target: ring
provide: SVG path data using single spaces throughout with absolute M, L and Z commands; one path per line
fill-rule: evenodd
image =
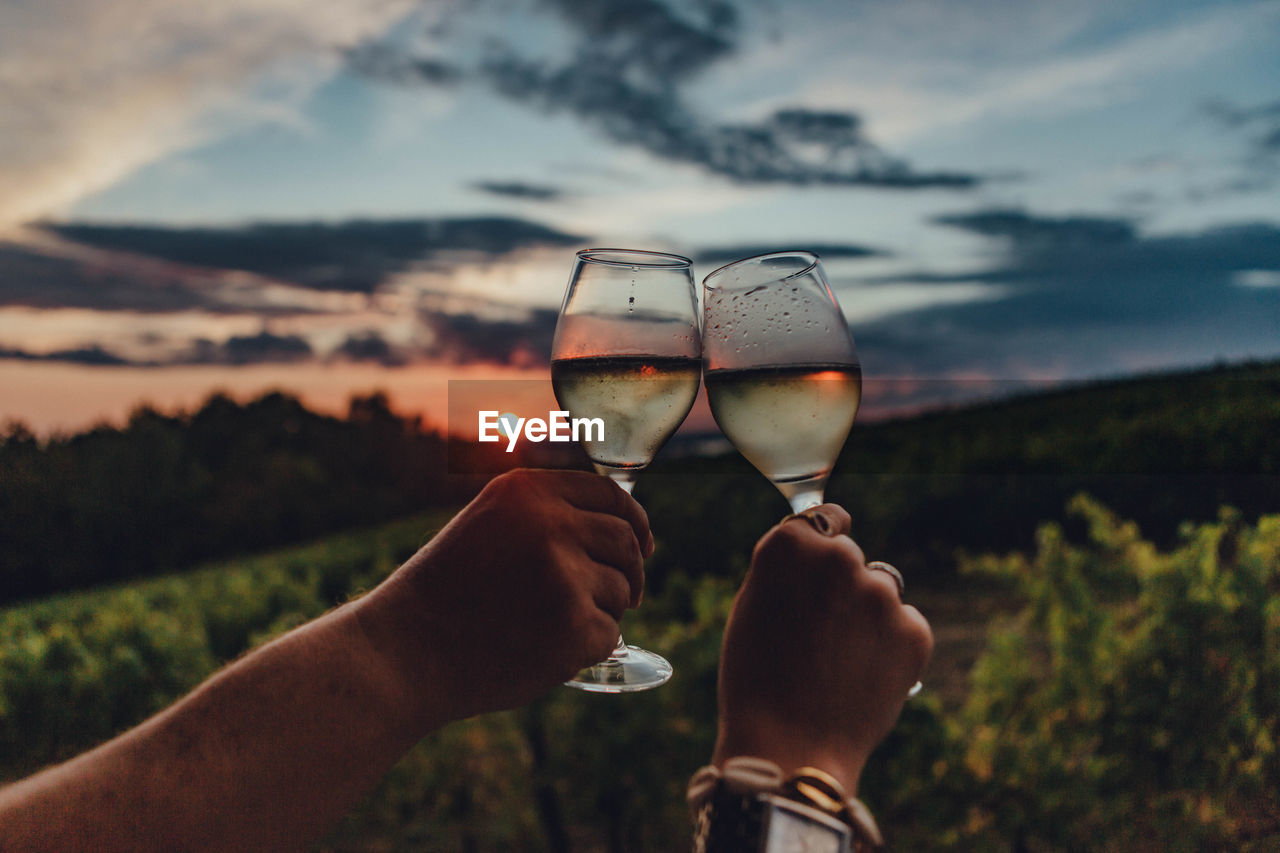
M 894 580 L 897 586 L 900 598 L 905 594 L 905 582 L 902 574 L 897 568 L 886 562 L 880 561 L 873 561 L 866 564 L 866 569 L 874 571 L 881 571 L 891 576 Z

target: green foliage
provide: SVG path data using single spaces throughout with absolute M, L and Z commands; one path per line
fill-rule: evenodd
M 931 692 L 909 702 L 897 727 L 873 757 L 861 784 L 894 849 L 1020 850 L 1272 850 L 1280 834 L 1280 639 L 1280 515 L 1248 525 L 1232 510 L 1210 524 L 1185 526 L 1178 547 L 1162 553 L 1090 498 L 1072 501 L 1074 539 L 1057 523 L 1040 527 L 1036 554 L 966 560 L 965 571 L 1009 583 L 1025 605 L 993 628 L 961 714 L 949 717 Z M 322 846 L 326 850 L 684 850 L 689 829 L 683 801 L 684 780 L 710 755 L 715 732 L 715 682 L 720 640 L 737 581 L 678 573 L 625 622 L 631 641 L 665 651 L 677 673 L 664 689 L 620 698 L 559 689 L 526 709 L 456 723 L 420 743 Z M 0 613 L 0 774 L 9 779 L 99 742 L 173 700 L 228 658 L 376 583 L 421 544 L 441 515 L 180 576 L 57 598 Z M 719 556 L 732 568 L 744 558 Z
M 418 512 L 430 506 L 456 506 L 475 492 L 476 478 L 446 474 L 446 440 L 416 420 L 394 415 L 382 394 L 354 398 L 345 419 L 316 414 L 288 395 L 273 392 L 242 406 L 224 395 L 213 395 L 197 412 L 167 416 L 145 407 L 134 412 L 125 428 L 98 427 L 79 435 L 39 441 L 19 424 L 0 429 L 0 599 L 0 603 L 171 571 L 223 556 L 248 553 Z
M 1027 598 L 1027 608 L 991 635 L 989 650 L 973 674 L 972 691 L 956 734 L 965 738 L 964 762 L 975 783 L 963 848 L 1017 842 L 1033 849 L 1191 850 L 1239 849 L 1280 839 L 1280 807 L 1275 796 L 1280 775 L 1280 515 L 1263 518 L 1254 528 L 1243 524 L 1237 511 L 1224 510 L 1216 523 L 1184 527 L 1181 545 L 1162 554 L 1093 500 L 1077 496 L 1069 509 L 1087 525 L 1087 545 L 1072 544 L 1057 524 L 1040 527 L 1036 557 L 985 558 L 969 562 L 966 570 L 1006 578 Z
M 74 754 L 123 730 L 168 704 L 213 672 L 223 662 L 375 584 L 422 543 L 428 523 L 420 518 L 361 534 L 333 538 L 322 543 L 178 576 L 149 580 L 128 586 L 63 596 L 0 612 L 0 778 L 11 778 Z

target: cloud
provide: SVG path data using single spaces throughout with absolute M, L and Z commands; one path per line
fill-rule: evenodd
M 472 184 L 473 188 L 489 194 L 518 199 L 536 201 L 553 201 L 564 197 L 564 192 L 557 188 L 545 185 L 527 183 L 516 181 L 503 182 L 499 181 L 480 181 Z
M 83 347 L 51 351 L 47 353 L 35 353 L 19 348 L 9 348 L 0 346 L 0 359 L 11 359 L 15 360 L 61 362 L 93 366 L 116 366 L 128 364 L 128 361 L 96 345 L 87 345 Z
M 354 362 L 370 362 L 390 367 L 402 366 L 408 362 L 409 354 L 402 348 L 394 346 L 375 330 L 365 330 L 349 335 L 333 353 L 333 357 Z
M 1136 236 L 1133 223 L 1126 218 L 1089 216 L 1053 217 L 1034 215 L 1018 209 L 988 209 L 975 212 L 941 215 L 933 218 L 933 222 L 966 230 L 983 236 L 1005 238 L 1014 252 L 1024 256 L 1046 251 L 1064 250 L 1076 246 L 1092 247 L 1132 242 Z
M 879 142 L 894 146 L 919 140 L 929 142 L 970 125 L 1003 139 L 1004 123 L 1025 125 L 1025 121 L 1059 118 L 1121 103 L 1141 101 L 1169 75 L 1252 43 L 1263 50 L 1277 20 L 1278 6 L 1269 0 L 1230 3 L 1121 5 L 1103 0 L 1011 4 L 994 0 L 950 4 L 931 0 L 902 0 L 892 3 L 861 4 L 842 17 L 830 15 L 830 6 L 799 4 L 788 11 L 800 20 L 793 36 L 780 37 L 775 62 L 791 69 L 811 64 L 810 81 L 799 89 L 805 103 L 855 101 L 868 117 Z M 768 91 L 762 74 L 746 80 Z
M 449 86 L 461 81 L 464 75 L 462 68 L 445 60 L 429 57 L 418 57 L 410 60 L 386 44 L 371 42 L 348 49 L 344 53 L 346 65 L 352 71 L 366 78 L 378 80 L 385 83 L 412 86 L 425 83 L 441 86 Z
M 309 359 L 314 354 L 310 345 L 303 337 L 295 335 L 275 335 L 265 330 L 253 336 L 232 336 L 221 344 L 199 339 L 191 355 L 178 361 L 193 364 L 227 364 L 240 366 L 250 364 L 295 362 Z
M 1263 132 L 1257 138 L 1258 143 L 1263 147 L 1270 149 L 1280 147 L 1280 100 L 1244 107 L 1224 98 L 1207 101 L 1202 108 L 1205 113 L 1228 128 L 1242 128 L 1259 129 Z
M 333 223 L 263 223 L 234 227 L 168 227 L 152 225 L 112 225 L 85 223 L 48 224 L 44 227 L 63 238 L 94 247 L 135 254 L 201 268 L 248 271 L 321 291 L 373 292 L 392 273 L 442 252 L 474 252 L 493 258 L 530 246 L 566 246 L 581 242 L 581 238 L 537 223 L 506 217 L 381 220 L 355 220 Z
M 426 356 L 458 364 L 480 362 L 519 366 L 547 364 L 559 311 L 552 309 L 534 308 L 518 318 L 489 318 L 480 313 L 465 313 L 449 314 L 427 311 L 421 313 L 421 321 L 431 332 L 433 340 L 425 349 Z
M 945 275 L 922 273 L 875 279 L 875 283 L 909 282 L 944 286 L 958 282 L 1000 284 L 1003 297 L 974 303 L 932 307 L 880 319 L 856 328 L 865 363 L 880 363 L 870 370 L 946 372 L 982 370 L 988 375 L 1014 377 L 1037 371 L 1079 376 L 1206 362 L 1215 359 L 1273 355 L 1280 351 L 1280 289 L 1241 286 L 1280 269 L 1280 225 L 1258 222 L 1180 234 L 1141 235 L 1128 220 L 1093 216 L 1049 217 L 1018 210 L 994 210 L 938 216 L 937 223 L 1001 241 L 1002 260 L 979 271 Z
M 1239 136 L 1244 146 L 1243 154 L 1236 164 L 1237 174 L 1210 188 L 1195 188 L 1192 192 L 1193 201 L 1220 196 L 1258 193 L 1270 190 L 1280 184 L 1280 99 L 1244 106 L 1225 98 L 1216 98 L 1203 104 L 1200 111 L 1222 128 Z
M 424 309 L 418 315 L 420 330 L 416 343 L 394 343 L 376 328 L 351 331 L 336 347 L 324 352 L 301 334 L 277 334 L 265 329 L 252 335 L 233 335 L 219 342 L 202 336 L 183 341 L 166 340 L 141 349 L 129 343 L 90 342 L 41 352 L 29 347 L 0 345 L 0 359 L 70 363 L 94 366 L 122 366 L 146 368 L 199 365 L 242 366 L 260 364 L 293 364 L 315 361 L 339 361 L 372 363 L 393 368 L 415 363 L 490 364 L 524 367 L 546 364 L 558 315 L 554 309 L 515 309 L 493 303 L 487 308 L 455 313 Z
M 699 264 L 722 265 L 738 260 L 775 252 L 799 250 L 809 251 L 824 259 L 837 258 L 854 258 L 882 256 L 888 253 L 879 249 L 849 244 L 802 244 L 790 245 L 747 244 L 743 245 L 710 247 L 699 250 L 693 259 Z
M 233 336 L 222 342 L 201 338 L 194 339 L 188 346 L 163 358 L 143 359 L 131 358 L 111 350 L 99 343 L 88 343 L 78 347 L 60 349 L 39 353 L 25 349 L 0 347 L 0 359 L 58 362 L 95 366 L 157 367 L 180 365 L 225 365 L 240 366 L 270 363 L 294 363 L 310 359 L 314 352 L 307 340 L 295 335 L 276 335 L 264 330 L 256 335 Z
M 0 304 L 44 309 L 73 307 L 113 311 L 170 312 L 198 309 L 216 312 L 231 310 L 219 297 L 214 283 L 206 278 L 184 275 L 176 271 L 132 264 L 115 264 L 102 260 L 68 258 L 9 244 L 0 244 Z
M 317 360 L 368 362 L 394 367 L 416 362 L 532 364 L 545 363 L 557 312 L 469 295 L 458 288 L 491 272 L 505 289 L 523 289 L 506 275 L 524 261 L 504 262 L 509 254 L 536 247 L 561 247 L 582 242 L 580 237 L 526 220 L 495 217 L 471 218 L 253 224 L 239 227 L 202 228 L 66 223 L 31 231 L 26 244 L 0 243 L 0 306 L 16 308 L 4 321 L 0 358 L 137 366 L 284 363 Z M 76 309 L 81 332 L 54 331 L 50 322 L 30 324 L 22 309 Z M 397 277 L 395 286 L 380 290 L 381 283 L 412 267 L 416 275 Z M 272 330 L 247 334 L 258 323 L 271 319 Z
M 900 189 L 935 188 L 967 189 L 981 183 L 980 175 L 954 170 L 920 171 L 883 151 L 867 137 L 859 115 L 848 110 L 782 105 L 760 121 L 718 122 L 703 120 L 706 110 L 692 107 L 682 89 L 713 64 L 735 54 L 740 20 L 735 7 L 718 1 L 671 6 L 657 0 L 631 0 L 625 3 L 572 3 L 565 0 L 542 0 L 534 7 L 549 12 L 565 28 L 570 44 L 545 39 L 549 48 L 540 55 L 529 52 L 534 39 L 514 41 L 508 32 L 484 38 L 479 62 L 441 59 L 438 45 L 383 45 L 371 50 L 378 62 L 355 61 L 352 69 L 400 85 L 415 79 L 429 85 L 441 85 L 440 68 L 448 68 L 447 86 L 463 78 L 477 81 L 509 99 L 553 114 L 566 113 L 589 125 L 615 143 L 638 147 L 660 159 L 697 166 L 708 173 L 746 184 L 865 186 Z M 457 33 L 450 32 L 445 40 L 457 40 Z
M 223 0 L 210 4 L 154 0 L 11 0 L 0 5 L 0 33 L 4 33 L 4 62 L 0 64 L 0 228 L 60 213 L 85 196 L 110 185 L 144 165 L 175 151 L 261 120 L 298 124 L 297 107 L 338 64 L 337 48 L 377 36 L 416 6 L 409 0 Z

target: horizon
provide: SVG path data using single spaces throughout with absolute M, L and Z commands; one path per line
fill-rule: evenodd
M 450 388 L 430 406 L 446 413 L 442 420 L 424 416 L 422 407 L 398 405 L 395 396 L 382 387 L 359 389 L 345 397 L 330 395 L 320 403 L 284 385 L 240 393 L 221 386 L 212 386 L 191 401 L 159 406 L 145 399 L 135 400 L 119 417 L 88 420 L 70 429 L 64 424 L 47 425 L 12 417 L 0 422 L 0 438 L 9 431 L 28 431 L 40 442 L 65 440 L 102 428 L 122 430 L 136 413 L 150 411 L 167 418 L 188 419 L 222 396 L 243 407 L 277 393 L 296 400 L 312 414 L 340 419 L 348 418 L 351 404 L 363 398 L 382 397 L 393 415 L 407 421 L 419 420 L 421 429 L 447 439 L 474 442 L 476 429 L 472 424 L 485 400 L 502 399 L 501 409 L 520 416 L 539 416 L 561 408 L 551 393 L 551 380 L 496 379 L 487 376 L 474 379 L 446 378 L 446 387 L 458 382 L 461 391 Z M 1218 361 L 1201 365 L 1167 367 L 1137 372 L 1063 380 L 1043 379 L 1032 380 L 864 378 L 863 400 L 853 427 L 882 426 L 1033 401 L 1061 393 L 1085 392 L 1111 386 L 1280 367 L 1280 359 L 1249 359 L 1232 362 Z M 693 408 L 658 458 L 666 456 L 671 445 L 707 445 L 708 440 L 717 441 L 715 453 L 737 452 L 718 427 L 706 400 L 705 387 L 701 386 Z M 456 430 L 455 422 L 471 425 Z
M 822 256 L 869 375 L 914 382 L 1058 383 L 1280 357 L 1280 2 L 1247 0 L 1006 5 L 806 1 L 785 8 L 752 2 L 430 2 L 382 0 L 353 7 L 336 0 L 231 1 L 206 16 L 166 0 L 121 15 L 84 0 L 0 8 L 0 32 L 17 33 L 0 76 L 0 420 L 22 420 L 41 433 L 121 420 L 144 400 L 162 410 L 194 405 L 220 387 L 240 399 L 280 387 L 325 410 L 340 411 L 350 396 L 385 389 L 398 409 L 442 421 L 450 378 L 542 379 L 573 249 L 602 244 L 678 251 L 695 259 L 698 278 L 726 261 L 774 249 L 810 248 Z

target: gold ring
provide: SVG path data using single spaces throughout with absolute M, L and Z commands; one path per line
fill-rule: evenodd
M 873 561 L 866 564 L 866 569 L 874 571 L 880 571 L 890 575 L 894 580 L 897 586 L 900 599 L 905 594 L 905 582 L 902 574 L 897 568 L 886 562 L 880 561 Z

